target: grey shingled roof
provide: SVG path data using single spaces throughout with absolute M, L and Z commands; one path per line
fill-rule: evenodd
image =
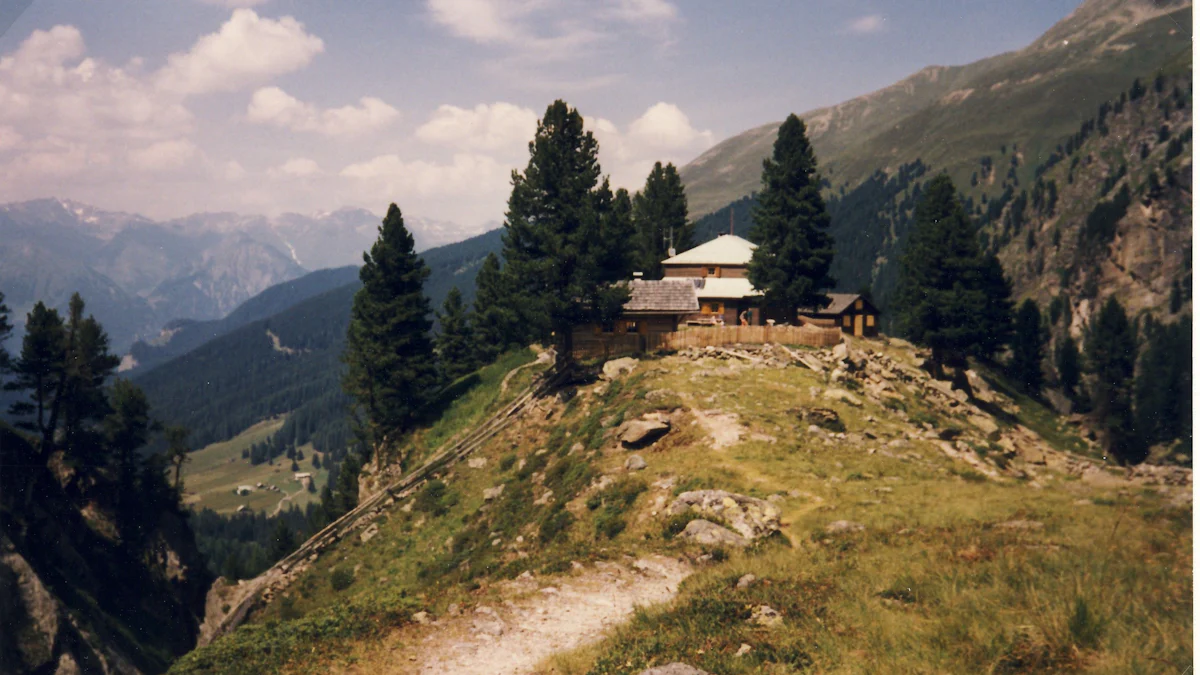
M 624 306 L 626 312 L 692 313 L 700 311 L 693 281 L 689 280 L 634 280 L 630 282 L 631 298 Z
M 862 294 L 852 293 L 826 293 L 831 301 L 829 305 L 819 310 L 815 310 L 811 308 L 805 308 L 800 311 L 805 313 L 820 314 L 840 314 L 846 310 L 854 301 L 862 297 Z

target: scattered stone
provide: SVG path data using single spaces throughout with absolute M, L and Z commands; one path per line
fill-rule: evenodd
M 863 404 L 860 399 L 844 389 L 836 388 L 826 390 L 822 395 L 823 398 L 837 401 L 841 401 L 856 407 L 861 407 Z
M 779 520 L 781 513 L 778 507 L 764 500 L 719 490 L 698 490 L 685 492 L 679 495 L 669 508 L 669 513 L 676 515 L 691 511 L 701 515 L 713 515 L 727 522 L 732 529 L 747 539 L 756 539 L 770 534 L 779 530 Z
M 575 442 L 570 448 L 567 455 L 572 455 L 576 453 L 581 452 L 586 448 L 581 442 Z
M 752 649 L 750 645 L 743 642 L 735 653 L 734 657 L 740 657 L 745 655 L 749 653 Z
M 636 449 L 645 447 L 653 443 L 668 433 L 671 428 L 669 422 L 654 420 L 639 419 L 625 422 L 618 431 L 618 438 L 626 449 Z
M 610 380 L 614 380 L 624 374 L 631 372 L 638 365 L 638 360 L 630 357 L 624 357 L 608 361 L 602 366 L 602 375 L 604 379 Z
M 702 519 L 697 519 L 689 522 L 683 531 L 677 536 L 687 540 L 706 545 L 728 545 L 743 548 L 749 545 L 749 540 L 723 527 Z
M 503 484 L 490 488 L 483 489 L 483 496 L 486 501 L 490 501 L 500 497 L 504 490 L 505 486 Z
M 865 526 L 860 523 L 846 520 L 839 520 L 831 523 L 826 526 L 825 531 L 831 534 L 837 534 L 857 532 L 865 530 Z
M 359 536 L 361 542 L 366 543 L 372 539 L 377 534 L 379 529 L 377 523 L 371 523 Z
M 644 670 L 637 675 L 711 675 L 709 672 L 681 663 L 675 662 L 673 663 Z
M 775 627 L 782 623 L 783 619 L 782 615 L 775 609 L 767 605 L 760 605 L 753 610 L 750 620 L 754 624 L 767 627 Z
M 996 524 L 995 528 L 1012 531 L 1023 531 L 1040 530 L 1044 528 L 1043 522 L 1021 519 L 1017 519 Z
M 412 620 L 416 623 L 422 625 L 427 625 L 433 623 L 432 617 L 425 611 L 420 611 L 412 614 Z
M 628 471 L 637 471 L 645 469 L 647 465 L 646 461 L 639 455 L 632 455 L 625 461 L 625 469 Z
M 482 457 L 472 457 L 467 463 L 469 468 L 476 469 L 480 469 L 485 467 L 487 462 L 486 458 Z
M 747 574 L 738 579 L 736 586 L 737 590 L 742 590 L 752 587 L 757 581 L 757 577 L 753 574 Z
M 832 432 L 844 432 L 846 429 L 845 425 L 836 411 L 831 409 L 818 407 L 812 407 L 808 408 L 801 408 L 796 411 L 802 421 L 807 422 L 818 427 L 823 428 Z

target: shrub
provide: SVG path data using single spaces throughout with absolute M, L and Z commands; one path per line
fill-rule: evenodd
M 448 489 L 445 483 L 437 478 L 426 484 L 418 494 L 414 502 L 414 510 L 436 516 L 444 515 L 449 509 L 457 503 L 457 495 Z
M 542 520 L 539 529 L 539 540 L 543 543 L 549 543 L 558 539 L 573 524 L 575 519 L 573 515 L 563 507 L 561 503 L 555 509 Z
M 662 537 L 667 540 L 672 539 L 682 532 L 690 521 L 694 519 L 694 515 L 689 512 L 670 516 L 664 523 L 662 531 Z
M 354 581 L 354 575 L 353 570 L 343 567 L 338 567 L 333 570 L 330 576 L 330 583 L 334 591 L 340 592 L 350 587 Z
M 502 472 L 506 472 L 514 466 L 517 460 L 517 457 L 515 453 L 509 453 L 502 457 L 499 462 L 499 470 Z

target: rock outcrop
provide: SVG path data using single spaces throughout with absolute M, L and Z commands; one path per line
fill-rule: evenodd
M 708 516 L 722 520 L 745 539 L 752 540 L 767 536 L 779 530 L 780 511 L 776 506 L 764 500 L 719 490 L 700 490 L 681 493 L 668 509 L 669 514 L 676 515 L 692 512 L 700 518 Z

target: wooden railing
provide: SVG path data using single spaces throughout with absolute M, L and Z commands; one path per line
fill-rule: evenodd
M 624 355 L 699 347 L 715 347 L 732 344 L 759 344 L 772 343 L 818 347 L 826 347 L 836 345 L 842 341 L 842 331 L 835 327 L 824 327 L 809 324 L 798 326 L 740 326 L 706 327 L 666 333 L 626 334 L 615 334 L 575 339 L 574 356 L 579 359 L 598 359 Z

